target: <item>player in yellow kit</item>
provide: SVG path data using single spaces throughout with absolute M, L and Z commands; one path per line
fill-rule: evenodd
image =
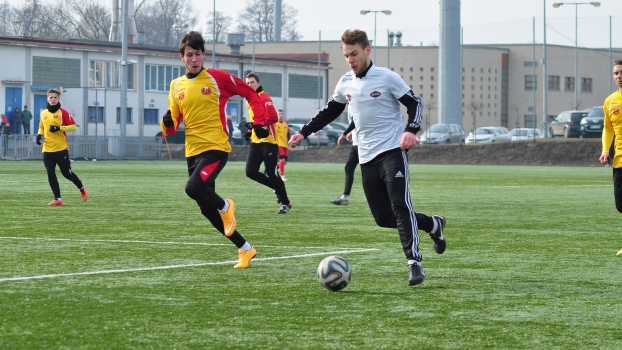
M 256 92 L 245 84 L 241 79 L 225 71 L 217 69 L 204 69 L 203 64 L 205 53 L 205 42 L 199 32 L 192 31 L 182 37 L 180 45 L 180 56 L 187 69 L 187 73 L 171 82 L 168 100 L 168 110 L 162 120 L 161 126 L 164 136 L 174 134 L 182 121 L 185 126 L 185 151 L 189 177 L 185 189 L 187 195 L 196 201 L 202 213 L 214 227 L 238 247 L 238 262 L 233 268 L 247 268 L 251 259 L 258 253 L 242 236 L 236 229 L 237 225 L 234 213 L 235 203 L 230 199 L 224 199 L 215 192 L 215 180 L 226 164 L 231 148 L 228 135 L 234 130 L 229 130 L 226 115 L 225 105 L 230 97 L 238 95 L 247 99 L 255 116 L 255 133 L 267 137 L 268 131 L 263 125 L 265 117 L 265 109 Z
M 43 138 L 43 145 L 42 149 L 44 165 L 47 171 L 48 181 L 53 192 L 54 196 L 54 200 L 47 205 L 52 206 L 62 206 L 64 203 L 61 197 L 60 188 L 55 171 L 57 164 L 64 177 L 72 182 L 79 190 L 83 201 L 87 201 L 88 197 L 88 192 L 78 177 L 72 170 L 68 152 L 69 148 L 66 138 L 66 132 L 75 132 L 77 128 L 74 120 L 67 110 L 61 108 L 60 99 L 60 90 L 53 88 L 47 91 L 47 108 L 40 113 L 40 121 L 38 131 L 36 138 L 36 143 L 40 146 Z
M 622 115 L 619 113 L 622 105 L 622 60 L 615 60 L 613 68 L 613 78 L 619 89 L 606 98 L 603 105 L 604 115 L 604 127 L 602 137 L 602 152 L 599 161 L 603 164 L 607 164 L 609 156 L 610 147 L 615 135 L 614 154 L 611 164 L 613 171 L 614 197 L 616 208 L 622 214 Z M 618 257 L 622 255 L 622 249 L 617 253 Z
M 284 119 L 284 112 L 281 108 L 277 111 L 278 117 L 278 121 L 279 122 L 275 123 L 276 139 L 278 147 L 278 158 L 279 160 L 277 165 L 280 173 L 281 178 L 284 182 L 288 180 L 285 176 L 285 166 L 287 162 L 289 154 L 288 149 L 288 142 L 290 135 L 289 127 L 288 123 Z

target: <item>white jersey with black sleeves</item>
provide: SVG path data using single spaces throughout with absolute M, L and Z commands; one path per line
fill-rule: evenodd
M 332 99 L 337 102 L 349 105 L 349 112 L 354 122 L 359 154 L 359 160 L 362 165 L 369 162 L 379 154 L 400 147 L 401 138 L 404 132 L 404 120 L 400 110 L 398 99 L 408 93 L 410 89 L 399 75 L 388 69 L 372 65 L 364 77 L 358 79 L 352 71 L 342 76 L 335 89 Z

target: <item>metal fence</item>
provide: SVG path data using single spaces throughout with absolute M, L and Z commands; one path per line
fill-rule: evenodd
M 134 160 L 152 160 L 161 158 L 162 152 L 166 152 L 166 148 L 159 139 L 152 137 L 125 137 L 125 143 L 121 145 L 119 136 L 94 136 L 72 135 L 66 137 L 70 148 L 69 152 L 70 158 L 79 158 L 109 160 L 117 159 Z M 2 159 L 11 160 L 19 160 L 42 159 L 42 146 L 36 144 L 36 135 L 6 135 L 2 134 L 0 143 Z M 120 154 L 119 149 L 124 149 L 124 154 Z M 181 147 L 184 145 L 174 145 Z

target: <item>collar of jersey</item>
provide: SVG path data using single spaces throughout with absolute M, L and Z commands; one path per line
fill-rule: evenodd
M 256 91 L 258 94 L 264 91 L 263 87 L 260 85 L 257 89 Z
M 188 79 L 192 79 L 196 78 L 199 74 L 205 70 L 205 68 L 202 68 L 201 71 L 196 74 L 192 74 L 189 72 L 188 72 L 185 74 Z
M 373 65 L 373 61 L 370 61 L 370 63 L 366 70 L 360 74 L 356 75 L 356 78 L 361 79 L 366 76 L 369 71 L 372 67 Z

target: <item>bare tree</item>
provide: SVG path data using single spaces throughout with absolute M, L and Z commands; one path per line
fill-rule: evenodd
M 254 38 L 255 41 L 261 42 L 274 40 L 274 0 L 247 0 L 247 6 L 239 13 L 239 17 L 237 30 L 245 34 L 247 38 Z M 281 33 L 284 40 L 299 40 L 301 37 L 296 30 L 297 21 L 295 18 L 297 15 L 297 10 L 286 4 L 282 4 L 281 19 Z
M 476 142 L 475 134 L 476 126 L 477 111 L 481 111 L 483 109 L 483 105 L 482 103 L 475 100 L 473 100 L 468 107 L 471 111 L 473 118 L 472 132 L 473 134 L 473 141 Z
M 232 18 L 219 11 L 216 11 L 215 32 L 216 33 L 212 33 L 214 21 L 214 12 L 209 12 L 208 16 L 208 20 L 206 22 L 206 30 L 205 37 L 207 41 L 208 37 L 210 42 L 214 36 L 216 42 L 221 42 L 225 40 L 225 37 L 224 37 L 229 30 L 233 22 Z
M 136 23 L 138 31 L 144 31 L 148 34 L 146 39 L 148 44 L 170 47 L 176 47 L 182 35 L 196 26 L 197 22 L 196 12 L 191 3 L 184 2 L 176 0 L 149 0 L 136 11 Z M 188 25 L 187 29 L 177 31 L 173 29 L 173 24 L 180 27 L 185 24 Z

